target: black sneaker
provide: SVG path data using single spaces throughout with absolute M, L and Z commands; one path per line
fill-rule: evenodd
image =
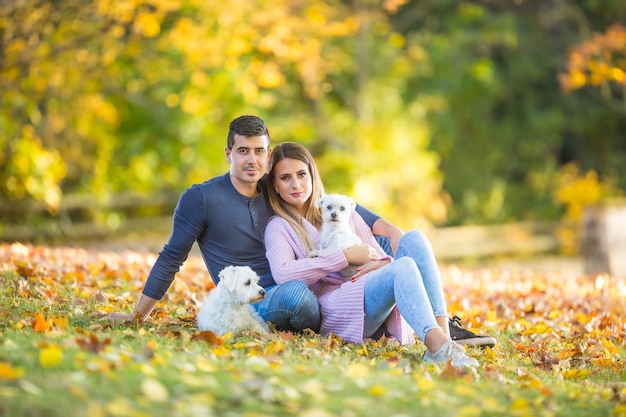
M 453 316 L 449 321 L 450 336 L 452 340 L 461 345 L 487 347 L 494 347 L 496 343 L 496 339 L 490 336 L 478 335 L 462 327 L 461 320 L 458 316 Z

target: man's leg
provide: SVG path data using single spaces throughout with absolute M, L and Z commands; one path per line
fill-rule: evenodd
M 275 324 L 276 328 L 280 330 L 301 331 L 308 328 L 318 333 L 321 323 L 321 317 L 319 303 L 316 297 L 310 290 L 306 284 L 300 281 L 290 281 L 285 283 L 266 288 L 266 296 L 262 301 L 254 305 L 256 309 L 263 318 Z

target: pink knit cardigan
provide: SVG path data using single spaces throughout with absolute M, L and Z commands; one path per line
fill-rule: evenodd
M 343 277 L 339 271 L 347 267 L 348 263 L 341 249 L 329 251 L 318 257 L 309 258 L 301 240 L 287 221 L 275 215 L 266 226 L 265 236 L 266 256 L 269 262 L 273 277 L 278 284 L 291 280 L 300 280 L 308 285 L 320 302 L 322 318 L 320 333 L 325 334 L 333 333 L 351 342 L 362 343 L 364 322 L 364 286 L 369 274 L 362 277 L 355 282 Z M 400 315 L 399 310 L 395 307 L 385 323 L 387 331 L 402 344 L 415 344 L 414 331 Z M 376 241 L 369 227 L 357 213 L 353 212 L 351 219 L 352 226 L 363 242 L 377 249 L 381 259 L 390 259 Z M 303 220 L 306 229 L 317 245 L 320 240 L 320 233 L 312 224 Z

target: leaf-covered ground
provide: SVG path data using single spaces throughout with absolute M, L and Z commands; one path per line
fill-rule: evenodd
M 460 315 L 471 330 L 496 336 L 499 344 L 493 349 L 468 349 L 482 364 L 477 370 L 461 370 L 422 362 L 423 345 L 404 347 L 386 339 L 361 346 L 349 344 L 333 336 L 276 332 L 268 336 L 247 335 L 219 337 L 195 330 L 195 315 L 206 293 L 213 287 L 200 258 L 191 256 L 148 323 L 129 326 L 112 326 L 104 318 L 110 311 L 132 311 L 141 288 L 155 258 L 153 254 L 0 244 L 0 416 L 88 416 L 92 417 L 177 416 L 445 416 L 626 416 L 625 317 L 626 281 L 607 276 L 592 277 L 507 269 L 470 269 L 448 266 L 442 268 L 451 313 Z

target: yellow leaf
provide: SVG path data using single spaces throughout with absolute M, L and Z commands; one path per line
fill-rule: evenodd
M 284 343 L 273 341 L 266 347 L 265 352 L 266 355 L 273 354 L 277 353 L 283 350 L 286 346 Z
M 496 350 L 489 347 L 485 347 L 482 358 L 484 362 L 491 363 L 497 362 L 498 356 L 496 353 Z
M 118 416 L 133 416 L 137 415 L 137 411 L 133 407 L 129 400 L 123 397 L 118 397 L 107 404 L 106 407 L 107 415 Z
M 358 384 L 363 382 L 367 378 L 369 374 L 369 370 L 368 366 L 360 363 L 352 364 L 346 369 L 346 375 L 356 383 Z
M 469 417 L 478 416 L 482 415 L 482 410 L 478 407 L 474 405 L 468 405 L 460 408 L 459 412 L 455 415 L 458 417 Z
M 0 362 L 0 379 L 4 379 L 9 380 L 20 378 L 24 374 L 23 369 L 19 368 L 14 368 L 10 363 Z
M 434 389 L 436 385 L 432 378 L 428 375 L 429 376 L 416 375 L 415 378 L 417 386 L 419 390 L 428 391 L 432 390 Z
M 613 416 L 618 417 L 626 417 L 626 404 L 618 404 L 613 410 Z
M 524 387 L 537 388 L 539 388 L 538 389 L 542 387 L 542 381 L 538 378 L 534 376 L 530 375 L 524 375 L 520 376 L 520 381 Z
M 386 393 L 386 389 L 382 386 L 377 384 L 377 385 L 372 386 L 369 390 L 369 393 L 372 395 L 377 396 L 381 396 L 385 394 Z
M 466 385 L 458 385 L 454 388 L 454 392 L 456 395 L 468 397 L 473 397 L 476 395 L 476 391 L 470 386 Z
M 590 374 L 590 371 L 586 369 L 569 369 L 571 370 L 563 371 L 562 376 L 566 379 L 576 379 L 583 378 Z
M 55 345 L 51 345 L 41 349 L 39 353 L 39 360 L 41 364 L 44 368 L 52 367 L 60 363 L 63 358 L 63 353 L 59 347 Z
M 619 348 L 616 347 L 612 340 L 609 340 L 605 338 L 603 338 L 601 344 L 602 342 L 602 346 L 606 347 L 608 351 L 612 353 L 612 354 L 616 354 L 619 353 Z
M 196 363 L 196 366 L 199 371 L 206 372 L 212 372 L 216 369 L 215 368 L 214 364 L 202 357 L 199 357 Z
M 230 349 L 222 345 L 211 349 L 211 352 L 217 356 L 225 356 L 229 354 L 230 353 Z
M 529 404 L 526 398 L 519 398 L 515 400 L 514 400 L 511 406 L 512 411 L 519 412 L 525 411 L 529 409 Z
M 152 401 L 157 402 L 167 402 L 169 399 L 169 393 L 166 387 L 159 381 L 155 379 L 151 378 L 147 378 L 142 381 L 141 385 L 141 389 L 146 398 Z
M 592 363 L 597 366 L 606 367 L 612 367 L 615 363 L 613 359 L 595 358 L 597 359 L 592 359 L 591 362 Z
M 578 353 L 576 349 L 564 349 L 558 352 L 557 351 L 556 357 L 559 359 L 570 359 L 572 358 Z
M 68 318 L 66 317 L 53 317 L 51 320 L 52 324 L 60 329 L 66 329 L 68 325 Z

